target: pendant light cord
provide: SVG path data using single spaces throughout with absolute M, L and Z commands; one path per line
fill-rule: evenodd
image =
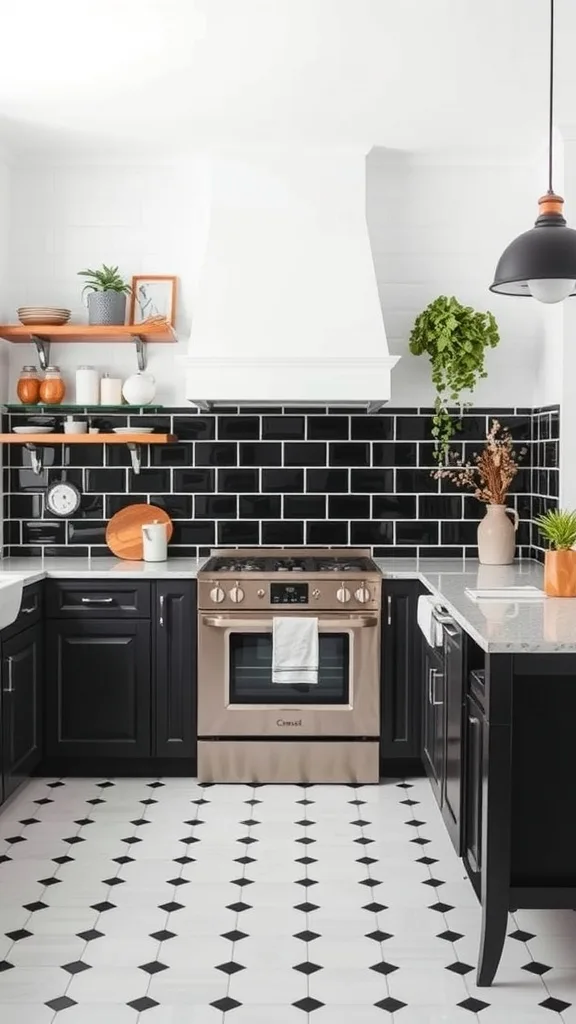
M 548 194 L 554 194 L 552 181 L 553 177 L 553 124 L 554 102 L 554 30 L 555 0 L 550 0 L 550 57 L 549 80 L 549 106 L 548 161 Z

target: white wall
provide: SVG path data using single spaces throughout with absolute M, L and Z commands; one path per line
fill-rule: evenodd
M 391 354 L 403 356 L 392 375 L 392 403 L 399 406 L 428 405 L 433 401 L 428 360 L 408 355 L 408 337 L 415 317 L 438 293 L 452 294 L 479 309 L 492 309 L 499 322 L 502 340 L 498 349 L 488 354 L 488 379 L 478 387 L 476 404 L 543 404 L 558 386 L 557 373 L 542 371 L 545 331 L 537 303 L 492 295 L 488 290 L 498 256 L 508 242 L 533 223 L 541 179 L 536 166 L 507 164 L 487 157 L 479 164 L 477 153 L 469 158 L 411 156 L 376 148 L 367 160 L 367 215 L 381 302 Z M 149 368 L 158 380 L 158 401 L 165 404 L 183 404 L 183 375 L 174 357 L 186 353 L 199 277 L 206 247 L 210 190 L 207 165 L 202 159 L 184 158 L 167 162 L 132 164 L 102 157 L 101 162 L 53 163 L 45 161 L 13 167 L 9 253 L 3 314 L 14 320 L 16 306 L 28 303 L 70 305 L 74 317 L 85 318 L 77 270 L 105 262 L 117 263 L 128 279 L 134 273 L 168 273 L 180 277 L 177 328 L 181 341 L 175 346 L 150 346 Z M 73 382 L 73 369 L 80 363 L 93 363 L 102 370 L 126 376 L 136 368 L 133 350 L 129 345 L 65 346 L 54 346 L 52 355 Z M 1 345 L 9 350 L 11 395 L 21 365 L 35 355 L 31 348 Z M 558 335 L 552 332 L 548 346 L 553 353 Z M 545 365 L 555 368 L 553 357 Z
M 479 385 L 473 401 L 479 405 L 532 405 L 542 347 L 543 327 L 537 304 L 528 299 L 497 296 L 489 291 L 498 257 L 508 243 L 534 222 L 539 183 L 536 166 L 505 164 L 493 157 L 447 160 L 374 149 L 368 160 L 367 214 L 390 353 L 402 357 L 392 376 L 392 405 L 430 405 L 433 399 L 428 358 L 411 356 L 408 349 L 409 335 L 416 315 L 439 294 L 455 295 L 461 302 L 495 313 L 502 338 L 498 347 L 488 352 L 486 363 L 489 377 Z
M 183 160 L 166 164 L 131 165 L 119 163 L 19 166 L 12 168 L 12 192 L 9 243 L 10 254 L 4 312 L 13 322 L 18 305 L 43 303 L 71 307 L 73 319 L 86 320 L 87 313 L 81 298 L 83 280 L 76 275 L 79 270 L 106 262 L 118 265 L 128 281 L 133 274 L 174 274 L 180 278 L 176 329 L 182 340 L 176 345 L 149 346 L 148 368 L 158 381 L 157 401 L 166 404 L 184 404 L 182 373 L 175 360 L 178 354 L 186 354 L 195 289 L 206 243 L 207 187 L 204 164 L 199 160 Z M 74 368 L 81 363 L 95 364 L 103 373 L 112 371 L 124 377 L 137 370 L 133 345 L 53 345 L 51 358 L 62 367 L 70 386 L 69 395 L 73 401 Z M 33 348 L 2 345 L 9 350 L 12 400 L 20 365 L 35 358 Z

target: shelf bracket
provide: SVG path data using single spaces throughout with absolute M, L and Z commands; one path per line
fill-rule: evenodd
M 50 340 L 34 334 L 31 334 L 31 342 L 35 345 L 41 369 L 45 371 L 50 361 Z
M 141 445 L 137 443 L 127 443 L 127 446 L 130 452 L 132 467 L 134 474 L 139 476 L 141 468 Z
M 138 370 L 141 372 L 145 371 L 147 363 L 146 354 L 146 345 L 141 335 L 135 334 L 131 336 L 135 344 L 137 359 Z
M 29 443 L 25 445 L 30 454 L 31 464 L 31 468 L 34 474 L 39 475 L 42 473 L 44 466 L 44 448 L 38 448 L 34 445 Z

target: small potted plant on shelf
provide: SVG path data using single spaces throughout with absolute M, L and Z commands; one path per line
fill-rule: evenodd
M 462 457 L 452 451 L 448 453 L 448 465 L 436 470 L 433 475 L 438 479 L 449 479 L 459 487 L 470 489 L 475 497 L 486 504 L 486 514 L 478 527 L 478 556 L 480 563 L 491 565 L 506 565 L 514 562 L 515 536 L 519 521 L 517 510 L 506 506 L 507 495 L 513 480 L 519 470 L 519 465 L 526 453 L 526 449 L 515 451 L 509 430 L 494 419 L 487 434 L 485 448 L 479 453 L 474 453 L 471 460 L 464 462 Z M 513 523 L 508 517 L 508 512 L 513 518 Z
M 87 301 L 89 325 L 124 325 L 126 318 L 126 297 L 130 292 L 130 286 L 123 280 L 118 271 L 118 266 L 108 266 L 104 263 L 99 271 L 88 269 L 78 272 L 79 276 L 86 278 L 87 282 L 82 293 L 89 292 Z
M 553 597 L 576 597 L 576 550 L 572 550 L 576 542 L 576 511 L 552 509 L 536 517 L 535 522 L 540 533 L 549 543 L 552 549 L 545 552 L 544 590 L 547 595 Z

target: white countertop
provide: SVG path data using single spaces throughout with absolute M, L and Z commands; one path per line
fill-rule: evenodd
M 483 650 L 490 653 L 576 653 L 576 599 L 559 599 L 545 598 L 535 602 L 491 601 L 474 602 L 465 593 L 466 588 L 497 588 L 528 584 L 543 588 L 543 567 L 535 562 L 517 562 L 509 566 L 484 566 L 473 560 L 396 558 L 375 560 L 385 579 L 419 579 Z M 208 559 L 174 558 L 162 563 L 129 562 L 111 557 L 95 558 L 50 558 L 11 558 L 0 560 L 0 576 L 14 574 L 28 584 L 46 577 L 61 579 L 193 579 Z

